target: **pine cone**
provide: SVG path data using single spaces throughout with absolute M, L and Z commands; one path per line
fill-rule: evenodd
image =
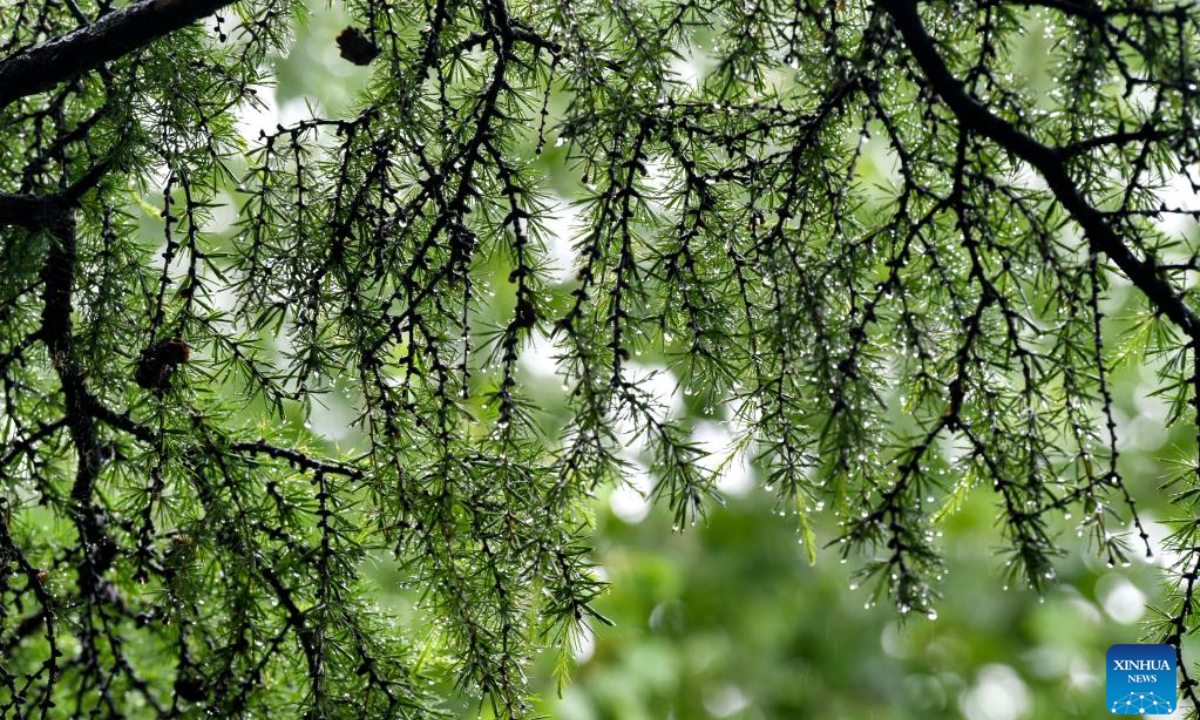
M 338 36 L 336 40 L 343 58 L 357 65 L 366 66 L 380 53 L 379 47 L 358 28 L 348 25 Z
M 135 370 L 134 378 L 138 385 L 145 389 L 165 389 L 170 387 L 170 378 L 175 368 L 179 365 L 188 362 L 190 355 L 190 348 L 185 341 L 179 338 L 171 338 L 160 342 L 153 346 L 145 349 L 140 353 Z

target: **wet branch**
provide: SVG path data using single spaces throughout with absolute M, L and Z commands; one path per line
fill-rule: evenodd
M 933 88 L 967 130 L 993 141 L 1009 152 L 1033 166 L 1042 176 L 1060 204 L 1082 228 L 1093 250 L 1106 254 L 1146 296 L 1158 311 L 1165 315 L 1194 341 L 1200 341 L 1200 319 L 1175 288 L 1161 276 L 1153 263 L 1139 258 L 1122 240 L 1100 211 L 1093 207 L 1067 171 L 1062 153 L 1035 140 L 989 110 L 966 92 L 961 81 L 951 73 L 919 16 L 915 0 L 882 0 L 879 5 L 891 16 L 910 51 Z
M 72 331 L 72 299 L 77 263 L 76 225 L 73 211 L 65 208 L 60 210 L 44 228 L 53 238 L 41 275 L 44 284 L 42 322 L 39 334 L 49 352 L 63 392 L 64 418 L 76 452 L 76 475 L 71 491 L 71 510 L 81 542 L 80 585 L 85 592 L 93 592 L 102 583 L 101 576 L 113 562 L 112 542 L 106 537 L 98 511 L 93 509 L 93 494 L 103 461 L 102 449 L 94 417 L 90 411 L 86 377 L 77 352 Z
M 21 50 L 0 61 L 0 109 L 23 97 L 46 91 L 78 74 L 92 70 L 210 14 L 224 6 L 231 4 L 232 0 L 146 0 L 105 15 L 94 23 L 39 45 Z

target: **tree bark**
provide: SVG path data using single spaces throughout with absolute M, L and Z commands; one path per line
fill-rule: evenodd
M 23 97 L 50 90 L 58 84 L 127 54 L 138 48 L 231 4 L 234 0 L 145 0 L 139 3 L 104 15 L 94 23 L 44 43 L 17 52 L 0 62 L 0 110 Z
M 96 482 L 103 464 L 103 452 L 86 385 L 86 376 L 76 349 L 72 329 L 73 293 L 77 264 L 77 243 L 74 210 L 63 207 L 44 227 L 53 239 L 42 271 L 43 291 L 43 308 L 40 335 L 48 350 L 63 392 L 64 416 L 75 449 L 76 471 L 70 495 L 70 511 L 79 536 L 82 553 L 79 568 L 80 589 L 91 595 L 103 584 L 102 576 L 114 559 L 115 548 L 104 527 L 103 511 L 93 503 Z

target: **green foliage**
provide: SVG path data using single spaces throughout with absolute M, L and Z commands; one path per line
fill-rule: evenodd
M 672 535 L 665 512 L 657 508 L 640 523 L 601 513 L 596 554 L 612 585 L 599 604 L 616 626 L 598 629 L 561 700 L 546 704 L 558 720 L 638 720 L 663 717 L 753 720 L 836 717 L 890 720 L 1018 718 L 1093 718 L 1104 711 L 1104 655 L 1110 644 L 1138 642 L 1138 594 L 1129 583 L 1152 589 L 1155 567 L 1141 562 L 1111 570 L 1093 553 L 1074 552 L 1056 564 L 1057 583 L 1040 595 L 998 583 L 993 498 L 978 493 L 944 524 L 946 574 L 935 618 L 898 614 L 886 606 L 867 608 L 873 588 L 858 585 L 852 563 L 840 564 L 833 549 L 819 551 L 817 566 L 808 567 L 791 518 L 772 512 L 771 495 L 757 489 L 731 495 L 726 507 L 712 511 L 706 527 Z M 1051 523 L 1056 528 L 1071 528 L 1073 522 Z M 547 681 L 545 694 L 553 700 L 553 688 Z
M 453 710 L 446 697 L 471 697 L 500 719 L 532 714 L 527 665 L 540 648 L 555 650 L 560 689 L 573 651 L 605 616 L 594 606 L 605 585 L 590 560 L 591 499 L 644 463 L 678 530 L 705 516 L 724 464 L 693 437 L 698 420 L 725 418 L 815 563 L 821 541 L 862 562 L 856 580 L 903 615 L 934 613 L 945 565 L 938 527 L 982 495 L 995 506 L 1010 580 L 1040 590 L 1057 576 L 1059 518 L 1079 513 L 1078 529 L 1109 564 L 1127 561 L 1126 516 L 1139 553 L 1151 545 L 1120 470 L 1111 373 L 1122 362 L 1152 368 L 1180 426 L 1196 430 L 1200 322 L 1191 308 L 1198 247 L 1161 223 L 1200 213 L 1159 198 L 1168 181 L 1194 182 L 1200 11 L 1188 6 L 1045 3 L 739 3 L 666 1 L 346 3 L 353 44 L 302 31 L 310 10 L 295 1 L 150 0 L 115 10 L 108 3 L 20 1 L 0 19 L 1 148 L 0 417 L 0 707 L 5 717 L 431 717 Z M 1168 601 L 1151 633 L 1181 649 L 1197 604 L 1196 449 L 1179 450 Z M 245 137 L 246 121 L 272 81 L 295 82 L 287 51 L 318 53 L 345 85 L 339 101 Z M 375 608 L 367 562 L 384 563 L 419 603 L 412 622 Z M 560 210 L 557 192 L 577 201 L 571 276 L 554 267 L 549 224 Z M 551 345 L 563 389 L 551 402 L 521 367 L 533 344 Z M 329 407 L 347 411 L 356 447 L 335 448 L 304 428 Z M 657 364 L 679 380 L 689 412 L 677 415 L 655 390 Z M 694 84 L 675 74 L 684 65 L 701 70 Z M 1182 695 L 1197 705 L 1188 671 Z

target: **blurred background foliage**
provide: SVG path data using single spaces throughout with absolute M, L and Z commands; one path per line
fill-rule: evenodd
M 1169 561 L 1160 554 L 1148 560 L 1133 552 L 1130 566 L 1108 567 L 1081 538 L 1066 542 L 1072 550 L 1059 561 L 1057 584 L 1041 597 L 1021 587 L 1008 587 L 995 520 L 995 499 L 982 489 L 948 517 L 943 530 L 948 572 L 935 616 L 902 617 L 886 603 L 874 605 L 869 588 L 856 589 L 852 575 L 860 559 L 842 560 L 837 548 L 824 546 L 837 536 L 836 517 L 814 514 L 818 550 L 811 566 L 795 514 L 779 509 L 737 452 L 724 469 L 724 505 L 710 508 L 705 522 L 676 532 L 665 509 L 651 507 L 643 497 L 651 486 L 634 443 L 629 447 L 630 483 L 595 499 L 595 560 L 611 588 L 598 606 L 615 625 L 599 627 L 576 651 L 569 681 L 560 690 L 552 656 L 531 667 L 531 683 L 540 688 L 542 713 L 563 720 L 654 720 L 844 718 L 870 720 L 1085 718 L 1104 713 L 1104 654 L 1110 644 L 1136 642 L 1158 592 L 1156 568 Z M 334 39 L 348 20 L 336 10 L 314 4 L 313 15 L 300 25 L 290 52 L 275 59 L 278 85 L 260 90 L 261 107 L 246 109 L 241 130 L 249 143 L 262 131 L 309 116 L 311 108 L 327 115 L 352 112 L 356 95 L 369 81 L 370 71 L 341 60 Z M 1160 483 L 1169 470 L 1160 457 L 1187 455 L 1193 439 L 1166 428 L 1167 403 L 1155 398 L 1152 360 L 1133 356 L 1113 377 L 1123 472 L 1147 520 L 1166 515 Z M 544 239 L 564 287 L 570 287 L 572 234 L 571 198 L 579 194 L 578 179 L 552 133 L 544 153 L 533 153 L 536 128 L 529 128 L 529 156 L 545 176 L 547 196 L 557 199 L 557 220 L 546 225 Z M 723 407 L 706 407 L 700 396 L 680 389 L 661 358 L 634 358 L 677 415 L 695 428 L 694 439 L 714 452 L 713 463 L 730 454 Z M 424 648 L 424 661 L 437 664 L 440 652 L 419 610 L 419 598 L 381 555 L 372 566 L 381 606 L 394 614 Z M 350 399 L 333 392 L 309 418 L 294 411 L 295 432 L 341 450 L 351 449 L 357 440 Z M 548 427 L 563 422 L 561 389 L 554 373 L 554 348 L 544 341 L 529 348 L 522 360 L 523 379 L 533 389 Z M 871 144 L 861 163 L 862 183 L 879 186 L 882 202 L 893 163 L 883 146 Z M 1047 83 L 1037 61 L 1047 51 L 1039 33 L 1031 32 L 1025 70 L 1031 88 Z M 1121 333 L 1125 287 L 1117 283 L 1106 307 L 1111 333 Z M 160 243 L 157 211 L 148 203 L 141 208 L 147 245 Z M 680 75 L 695 78 L 704 72 L 703 57 L 679 61 Z M 496 317 L 512 307 L 506 283 L 496 282 Z M 231 237 L 235 212 L 217 209 L 213 221 Z M 467 717 L 489 711 L 463 698 L 459 710 Z M 1069 519 L 1057 529 L 1064 538 L 1077 534 Z M 1157 541 L 1167 528 L 1150 522 Z

